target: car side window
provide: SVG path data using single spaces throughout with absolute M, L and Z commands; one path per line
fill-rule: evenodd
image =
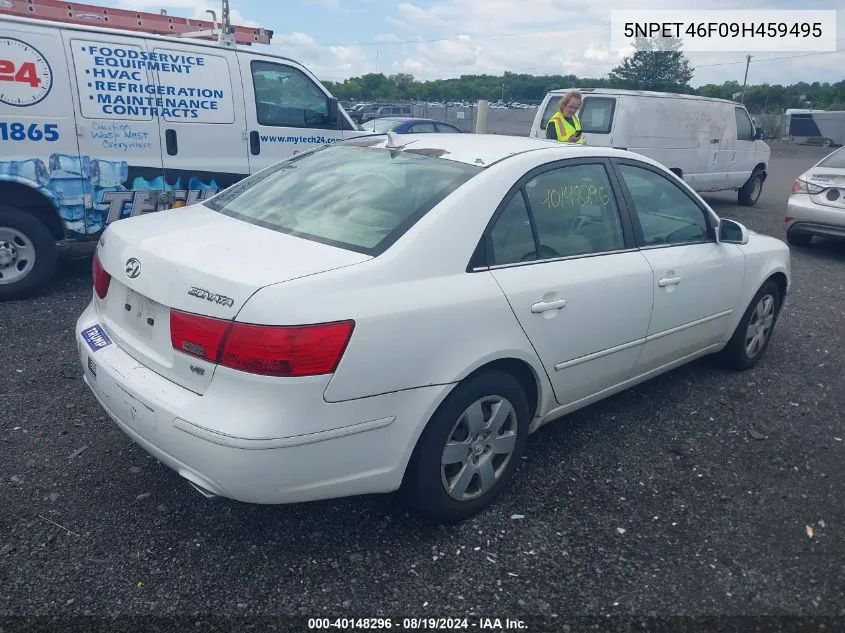
M 622 178 L 630 193 L 634 205 L 634 209 L 642 230 L 644 242 L 646 246 L 711 242 L 711 232 L 704 212 L 689 195 L 667 177 L 645 168 L 624 164 L 619 166 Z
M 604 164 L 595 163 L 566 166 L 543 172 L 526 183 L 525 188 L 538 236 L 540 258 L 565 257 L 620 250 L 625 248 L 624 235 L 618 207 Z
M 458 128 L 451 125 L 442 123 L 438 123 L 437 126 L 438 132 L 443 133 L 460 133 L 463 131 Z
M 328 129 L 332 127 L 329 121 L 328 110 L 328 97 L 315 83 L 299 70 L 282 64 L 253 60 L 251 64 L 251 69 L 258 124 L 267 126 Z
M 747 112 L 744 108 L 735 107 L 735 112 L 737 132 L 737 140 L 750 141 L 754 140 L 753 125 Z
M 491 265 L 499 265 L 536 260 L 536 245 L 531 227 L 528 210 L 521 189 L 513 195 L 492 229 L 491 234 L 492 250 Z

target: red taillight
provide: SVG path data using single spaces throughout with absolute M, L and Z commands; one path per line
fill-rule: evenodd
M 95 251 L 92 260 L 92 274 L 95 291 L 100 299 L 104 299 L 108 292 L 111 276 L 103 267 L 99 258 L 97 250 Z
M 221 361 L 224 366 L 252 373 L 273 376 L 305 376 L 332 373 L 336 368 L 350 338 L 354 325 L 351 321 L 315 325 L 275 327 L 234 323 L 226 340 Z
M 784 221 L 787 223 L 792 222 L 794 218 L 790 216 L 786 216 Z
M 174 349 L 215 363 L 219 361 L 223 340 L 233 321 L 210 318 L 172 310 L 170 316 L 171 343 Z
M 171 340 L 174 349 L 241 371 L 267 376 L 286 377 L 320 375 L 334 372 L 346 348 L 354 328 L 354 321 L 347 321 L 301 326 L 271 326 L 246 324 L 200 316 L 171 310 Z
M 795 180 L 792 184 L 791 191 L 792 189 L 792 193 L 797 193 L 801 191 L 802 190 L 802 186 L 800 181 L 799 180 Z

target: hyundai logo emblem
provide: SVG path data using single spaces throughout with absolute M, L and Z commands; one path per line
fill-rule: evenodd
M 125 272 L 128 277 L 133 279 L 138 277 L 140 275 L 141 267 L 139 260 L 135 258 L 130 258 L 126 263 Z

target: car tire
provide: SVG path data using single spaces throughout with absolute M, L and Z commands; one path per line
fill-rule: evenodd
M 754 206 L 758 201 L 762 193 L 763 179 L 762 170 L 757 168 L 742 187 L 738 190 L 738 201 L 741 206 Z
M 55 240 L 46 226 L 35 216 L 25 211 L 7 207 L 0 207 L 0 300 L 4 300 L 23 297 L 35 291 L 48 282 L 55 272 L 58 253 Z
M 440 524 L 454 524 L 475 515 L 490 505 L 508 484 L 520 462 L 527 442 L 529 421 L 529 405 L 525 391 L 515 376 L 499 371 L 489 371 L 475 376 L 459 384 L 437 409 L 420 437 L 407 471 L 404 492 L 410 505 L 424 518 Z M 458 484 L 453 497 L 446 488 L 449 483 Z M 470 493 L 467 497 L 458 500 L 458 489 Z M 478 418 L 477 427 L 471 430 L 470 421 Z M 481 414 L 481 418 L 471 417 L 471 411 Z M 495 453 L 494 446 L 509 453 Z M 486 426 L 494 422 L 498 428 Z M 443 465 L 448 458 L 455 461 Z M 504 429 L 507 433 L 496 435 Z
M 794 231 L 787 231 L 787 240 L 790 245 L 799 246 L 805 246 L 809 245 L 812 240 L 812 234 L 806 233 L 801 233 Z
M 731 369 L 738 370 L 746 370 L 754 367 L 762 356 L 772 337 L 782 303 L 782 299 L 779 287 L 773 280 L 768 280 L 757 292 L 742 317 L 731 339 L 719 355 L 722 364 Z

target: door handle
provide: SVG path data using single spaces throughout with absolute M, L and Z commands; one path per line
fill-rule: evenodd
M 677 285 L 681 282 L 681 277 L 670 277 L 666 278 L 658 280 L 658 285 L 661 287 L 665 287 L 673 285 Z
M 721 141 L 718 139 L 712 139 L 711 142 L 711 144 L 717 144 Z
M 531 306 L 531 312 L 536 314 L 541 313 L 552 310 L 558 310 L 562 308 L 566 305 L 567 301 L 565 299 L 555 300 L 556 301 L 542 302 L 536 303 Z
M 172 156 L 178 154 L 178 143 L 176 131 L 173 129 L 167 129 L 165 133 L 166 145 L 166 150 L 168 155 Z
M 260 154 L 260 140 L 259 135 L 257 131 L 252 131 L 250 134 L 250 150 L 252 155 L 256 155 Z

